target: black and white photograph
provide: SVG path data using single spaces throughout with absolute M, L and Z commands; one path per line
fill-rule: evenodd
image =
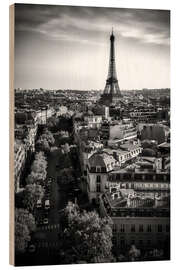
M 135 262 L 142 261 L 170 261 L 170 155 L 171 142 L 170 121 L 171 117 L 170 100 L 170 9 L 152 9 L 28 4 L 13 4 L 13 14 L 14 58 L 13 62 L 14 70 L 12 94 L 14 98 L 13 111 L 13 169 L 13 179 L 9 179 L 13 185 L 14 203 L 13 207 L 14 213 L 14 266 L 25 266 Z

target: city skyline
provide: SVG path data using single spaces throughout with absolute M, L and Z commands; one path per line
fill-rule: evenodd
M 170 87 L 170 14 L 169 10 L 150 10 L 136 9 L 79 7 L 67 6 L 27 5 L 20 5 L 16 4 L 15 13 L 15 88 L 26 88 L 75 89 L 82 90 L 99 89 L 103 90 L 104 88 L 108 70 L 109 58 L 109 38 L 113 26 L 115 37 L 115 48 L 117 75 L 119 82 L 120 89 L 165 88 Z

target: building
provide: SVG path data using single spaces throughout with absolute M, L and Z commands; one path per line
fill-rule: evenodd
M 37 119 L 39 125 L 45 125 L 47 123 L 47 119 L 51 117 L 55 114 L 55 110 L 51 107 L 50 107 L 47 106 L 43 107 L 36 111 Z
M 87 124 L 88 127 L 93 128 L 100 128 L 102 122 L 103 116 L 101 115 L 94 115 L 92 111 L 88 110 L 88 111 L 84 113 L 84 123 Z
M 108 153 L 103 151 L 104 152 L 97 152 L 92 155 L 91 156 L 88 161 L 87 170 L 87 192 L 89 200 L 89 201 L 94 202 L 92 201 L 96 202 L 98 199 L 101 193 L 105 192 L 106 185 L 108 178 L 108 172 L 110 172 L 114 167 L 116 163 L 118 163 L 112 155 Z
M 156 110 L 153 108 L 147 108 L 141 107 L 143 108 L 139 107 L 141 108 L 134 108 L 133 111 L 131 111 L 129 112 L 129 116 L 132 120 L 137 122 L 138 123 L 156 123 L 157 121 L 157 115 L 158 115 Z
M 93 110 L 94 115 L 100 115 L 104 117 L 106 119 L 110 118 L 109 117 L 109 107 L 107 106 L 98 105 L 94 107 L 93 106 L 92 112 Z
M 134 194 L 132 190 L 126 191 L 126 193 L 120 190 L 118 192 L 114 193 L 112 188 L 111 190 L 100 196 L 100 211 L 102 216 L 108 216 L 112 218 L 113 224 L 113 243 L 116 254 L 118 255 L 123 253 L 130 249 L 131 246 L 134 245 L 142 251 L 157 249 L 164 249 L 164 254 L 169 247 L 170 237 L 170 223 L 169 202 L 168 198 L 163 198 L 164 205 L 160 206 L 156 206 L 156 200 L 158 200 L 158 197 L 154 199 Z
M 144 192 L 135 192 L 134 189 L 123 189 L 118 186 L 115 187 L 110 187 L 108 191 L 101 195 L 99 200 L 100 204 L 100 210 L 101 216 L 108 216 L 112 219 L 113 223 L 113 242 L 114 248 L 116 255 L 122 254 L 129 250 L 132 245 L 134 245 L 143 252 L 148 250 L 159 249 L 163 250 L 163 254 L 165 257 L 169 255 L 167 251 L 170 245 L 170 219 L 169 200 L 169 196 L 160 197 L 159 195 L 144 194 Z
M 139 128 L 141 140 L 153 140 L 157 141 L 158 144 L 161 144 L 167 141 L 167 139 L 170 133 L 170 131 L 169 127 L 166 126 L 161 124 L 138 124 Z
M 89 161 L 87 177 L 88 187 L 88 193 L 89 199 L 98 201 L 100 209 L 101 217 L 108 216 L 113 220 L 113 242 L 116 255 L 122 254 L 128 250 L 133 244 L 142 251 L 157 249 L 163 249 L 166 245 L 167 249 L 163 251 L 165 255 L 169 247 L 170 231 L 170 175 L 168 167 L 163 165 L 162 158 L 157 158 L 139 157 L 138 155 L 133 163 L 128 165 L 123 168 L 120 162 L 121 157 L 119 148 L 116 152 L 110 151 L 92 155 Z
M 116 120 L 114 121 L 103 121 L 103 122 L 100 129 L 101 131 L 101 136 L 102 140 L 107 141 L 107 144 L 111 146 L 112 145 L 117 145 L 124 142 L 124 141 L 133 140 L 137 139 L 137 130 L 132 121 L 121 120 L 121 121 Z
M 109 177 L 111 174 L 111 172 L 121 169 L 125 166 L 131 161 L 135 160 L 141 152 L 142 150 L 141 146 L 139 144 L 133 145 L 128 145 L 126 144 L 119 149 L 107 148 L 102 148 L 102 147 L 95 151 L 97 152 L 91 153 L 91 154 L 86 162 L 87 172 L 87 193 L 90 201 L 95 200 L 97 203 L 100 193 L 105 192 L 105 188 L 108 182 Z
M 68 112 L 68 108 L 67 107 L 62 105 L 63 106 L 59 106 L 56 111 L 56 116 L 58 116 L 56 117 L 61 116 L 67 113 Z
M 14 170 L 15 188 L 15 192 L 18 192 L 20 189 L 20 179 L 22 172 L 23 171 L 26 159 L 26 152 L 24 144 L 19 140 L 15 140 L 14 147 Z

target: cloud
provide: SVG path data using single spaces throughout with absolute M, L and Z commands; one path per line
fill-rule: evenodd
M 29 31 L 39 33 L 46 35 L 46 38 L 60 40 L 82 42 L 91 42 L 93 43 L 102 42 L 101 37 L 109 32 L 112 26 L 125 41 L 136 41 L 141 43 L 148 44 L 162 45 L 169 46 L 170 32 L 170 12 L 166 10 L 154 10 L 132 9 L 101 8 L 83 7 L 60 6 L 46 5 L 16 4 L 15 21 L 15 25 L 16 31 L 25 31 L 28 36 Z

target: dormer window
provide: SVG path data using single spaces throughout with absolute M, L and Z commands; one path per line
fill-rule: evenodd
M 91 171 L 94 172 L 96 172 L 96 167 L 91 167 Z

